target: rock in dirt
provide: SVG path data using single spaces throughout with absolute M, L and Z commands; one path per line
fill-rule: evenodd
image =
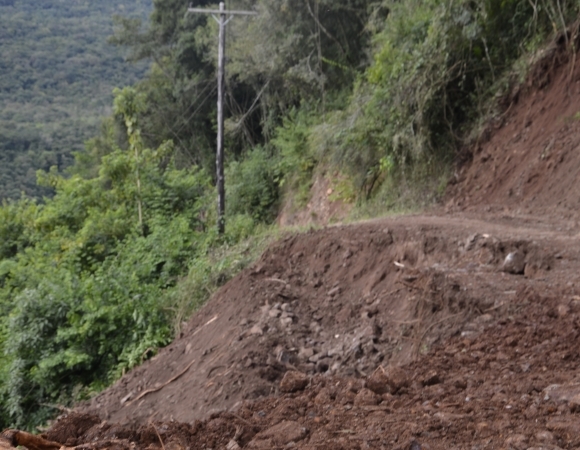
M 233 439 L 229 441 L 226 447 L 226 450 L 240 450 L 241 448 L 238 443 L 234 440 Z
M 313 356 L 314 354 L 314 349 L 310 348 L 303 347 L 299 349 L 298 358 L 303 360 L 307 360 Z
M 554 418 L 547 421 L 546 427 L 551 431 L 558 435 L 571 436 L 580 436 L 580 426 L 575 418 L 573 419 Z
M 264 331 L 263 326 L 261 325 L 255 325 L 250 329 L 249 334 L 252 335 L 263 335 Z
M 522 434 L 515 434 L 508 437 L 505 442 L 505 446 L 508 448 L 513 448 L 517 450 L 526 450 L 528 447 L 527 443 L 528 441 L 526 436 Z
M 379 366 L 370 376 L 367 381 L 367 387 L 377 394 L 381 395 L 387 393 L 395 393 L 400 390 L 400 389 L 409 385 L 409 381 L 407 373 L 402 368 L 390 366 L 386 368 Z
M 437 371 L 433 370 L 429 372 L 428 372 L 426 376 L 421 380 L 421 384 L 424 386 L 430 386 L 435 385 L 441 383 L 441 379 Z
M 308 385 L 309 379 L 307 375 L 303 373 L 296 371 L 287 371 L 284 376 L 280 383 L 280 389 L 282 392 L 289 393 L 296 392 L 304 389 Z
M 370 376 L 367 381 L 367 387 L 375 393 L 379 395 L 391 392 L 391 388 L 389 384 L 389 380 L 385 369 L 380 365 Z
M 465 243 L 465 250 L 467 251 L 472 250 L 477 242 L 481 236 L 478 232 L 474 234 L 470 235 L 467 239 Z
M 559 403 L 563 403 L 567 404 L 572 412 L 580 411 L 580 384 L 575 383 L 562 385 L 557 384 L 551 385 L 544 389 L 544 400 L 550 400 Z
M 410 443 L 409 448 L 409 450 L 422 450 L 422 448 L 420 444 L 416 441 L 414 440 Z
M 377 405 L 380 401 L 380 397 L 369 389 L 364 388 L 359 391 L 354 400 L 354 404 L 357 406 L 373 406 Z
M 502 271 L 513 274 L 523 274 L 525 267 L 525 257 L 524 253 L 520 250 L 516 250 L 516 251 L 509 253 L 506 257 L 503 264 Z
M 550 432 L 546 430 L 540 430 L 542 431 L 538 431 L 535 435 L 535 439 L 540 442 L 546 443 L 550 443 L 555 442 L 555 438 L 553 434 Z
M 328 291 L 327 295 L 330 297 L 334 297 L 340 294 L 341 292 L 341 288 L 338 286 L 335 287 Z
M 570 308 L 568 305 L 564 304 L 560 304 L 557 308 L 557 313 L 560 318 L 564 318 L 568 316 L 570 313 Z

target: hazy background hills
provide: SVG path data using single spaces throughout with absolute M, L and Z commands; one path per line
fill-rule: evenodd
M 101 118 L 111 112 L 113 87 L 131 84 L 142 77 L 149 65 L 143 62 L 137 65 L 125 63 L 123 50 L 107 43 L 107 39 L 113 32 L 113 16 L 142 17 L 145 22 L 152 9 L 152 0 L 101 0 L 97 1 L 73 0 L 0 0 L 0 198 L 19 198 L 22 192 L 30 196 L 40 196 L 50 191 L 36 185 L 36 170 L 58 166 L 61 171 L 73 162 L 71 153 L 83 149 L 83 142 L 97 132 Z

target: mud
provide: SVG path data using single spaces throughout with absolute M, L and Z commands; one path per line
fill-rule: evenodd
M 459 171 L 444 206 L 429 215 L 404 216 L 345 226 L 334 226 L 286 237 L 268 249 L 258 261 L 222 288 L 190 321 L 178 339 L 72 414 L 62 417 L 43 437 L 63 445 L 80 448 L 221 449 L 440 449 L 580 449 L 580 286 L 579 187 L 575 184 L 580 167 L 580 122 L 576 117 L 580 103 L 580 67 L 555 46 L 541 57 L 528 83 L 513 90 L 500 117 L 493 120 Z

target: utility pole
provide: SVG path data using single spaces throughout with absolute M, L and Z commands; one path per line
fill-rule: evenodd
M 218 91 L 217 109 L 218 113 L 217 121 L 218 123 L 216 160 L 218 203 L 218 230 L 219 234 L 223 234 L 225 230 L 225 194 L 224 171 L 224 116 L 223 111 L 225 80 L 225 47 L 226 37 L 225 28 L 228 22 L 236 15 L 257 15 L 257 13 L 252 11 L 246 11 L 226 10 L 224 2 L 220 2 L 219 6 L 219 10 L 216 10 L 188 7 L 188 13 L 209 14 L 219 23 L 219 30 L 218 71 L 217 77 Z

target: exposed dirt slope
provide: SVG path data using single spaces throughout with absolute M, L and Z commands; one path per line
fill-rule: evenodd
M 358 449 L 572 449 L 580 447 L 580 290 L 577 279 L 580 268 L 580 240 L 577 209 L 580 197 L 575 175 L 580 171 L 580 121 L 575 117 L 580 108 L 580 66 L 556 48 L 541 60 L 528 85 L 514 92 L 502 118 L 488 128 L 488 136 L 464 167 L 451 191 L 446 214 L 392 218 L 348 226 L 331 227 L 287 238 L 272 246 L 257 263 L 227 284 L 191 321 L 179 339 L 78 410 L 101 417 L 71 415 L 58 422 L 46 437 L 62 444 L 99 448 L 225 449 L 251 448 Z M 508 268 L 503 267 L 507 254 L 512 254 Z
M 580 209 L 580 186 L 578 182 L 580 171 L 580 66 L 572 55 L 561 48 L 564 43 L 563 37 L 561 43 L 545 50 L 526 84 L 514 88 L 510 98 L 506 99 L 507 110 L 488 126 L 482 137 L 482 141 L 474 150 L 471 162 L 463 167 L 458 175 L 458 184 L 450 192 L 449 210 L 504 212 L 516 215 L 548 215 L 578 220 Z

